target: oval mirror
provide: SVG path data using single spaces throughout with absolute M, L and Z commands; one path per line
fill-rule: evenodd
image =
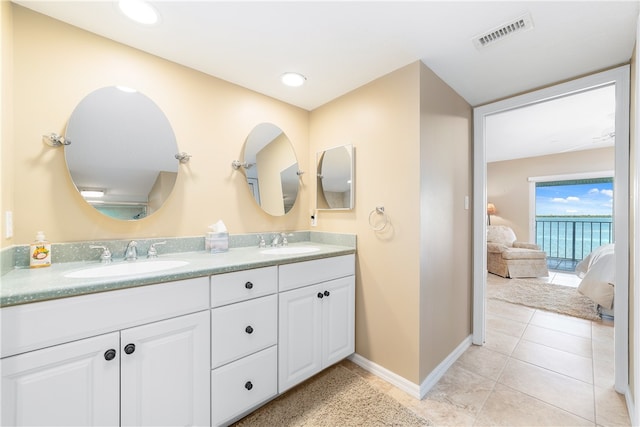
M 139 92 L 122 87 L 105 87 L 90 93 L 75 108 L 68 122 L 65 138 L 71 142 L 65 149 L 65 158 L 70 175 L 77 189 L 86 201 L 100 212 L 113 218 L 127 220 L 139 219 L 148 216 L 159 209 L 172 191 L 176 180 L 179 162 L 175 156 L 178 151 L 175 135 L 165 115 L 151 99 Z
M 299 185 L 298 164 L 292 144 L 284 132 L 276 125 L 269 123 L 261 123 L 254 128 L 246 139 L 244 149 L 244 161 L 242 165 L 245 170 L 247 182 L 255 200 L 266 213 L 275 216 L 285 215 L 292 208 L 297 198 Z
M 317 155 L 318 172 L 317 175 L 317 198 L 316 203 L 317 209 L 352 209 L 354 201 L 353 186 L 353 178 L 354 154 L 352 145 L 346 145 L 337 147 L 320 152 Z

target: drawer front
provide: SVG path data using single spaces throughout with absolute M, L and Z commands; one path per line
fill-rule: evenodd
M 213 370 L 211 375 L 212 395 L 212 424 L 217 427 L 241 415 L 277 394 L 277 345 L 251 355 L 232 363 Z
M 211 319 L 211 330 L 212 338 L 211 342 L 212 368 L 217 367 L 277 343 L 277 295 L 268 296 L 213 309 Z
M 215 275 L 211 276 L 211 306 L 216 307 L 241 301 L 271 294 L 277 292 L 277 266 L 268 267 Z
M 284 291 L 339 278 L 355 274 L 355 255 L 351 254 L 342 256 L 321 259 L 290 264 L 283 265 L 279 267 L 279 291 Z
M 2 357 L 101 334 L 181 315 L 208 309 L 209 277 L 197 278 L 126 289 L 7 307 L 0 309 L 2 332 Z

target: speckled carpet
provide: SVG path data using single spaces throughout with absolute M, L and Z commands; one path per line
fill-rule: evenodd
M 430 421 L 418 416 L 389 396 L 377 390 L 359 376 L 348 369 L 339 365 L 335 365 L 296 387 L 239 421 L 234 426 L 301 426 L 309 427 L 324 426 L 330 427 L 343 426 L 400 426 L 404 427 L 433 425 Z
M 579 293 L 577 288 L 545 283 L 535 279 L 510 279 L 507 283 L 487 285 L 487 297 L 512 303 L 590 320 L 600 320 L 596 304 L 590 299 Z

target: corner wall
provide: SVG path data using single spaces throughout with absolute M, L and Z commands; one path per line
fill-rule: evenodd
M 421 125 L 420 148 L 420 282 L 420 383 L 472 333 L 472 213 L 471 209 L 472 177 L 472 107 L 422 63 L 420 73 L 420 121 Z M 469 201 L 465 207 L 465 196 Z
M 0 139 L 1 143 L 0 150 L 0 178 L 1 182 L 0 211 L 0 249 L 11 246 L 14 240 L 5 238 L 5 212 L 15 210 L 13 201 L 14 193 L 13 166 L 13 110 L 12 106 L 13 98 L 13 12 L 10 1 L 0 1 L 0 111 Z

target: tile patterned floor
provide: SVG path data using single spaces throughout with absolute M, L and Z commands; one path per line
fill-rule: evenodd
M 378 378 L 349 361 L 342 362 L 410 409 L 441 426 L 631 426 L 624 398 L 613 390 L 613 323 L 608 321 L 595 322 L 547 312 L 496 300 L 487 300 L 487 336 L 485 346 L 471 346 L 454 364 L 424 399 L 418 400 Z M 549 282 L 578 286 L 575 275 L 551 272 Z M 489 274 L 488 286 L 498 280 L 508 280 Z

